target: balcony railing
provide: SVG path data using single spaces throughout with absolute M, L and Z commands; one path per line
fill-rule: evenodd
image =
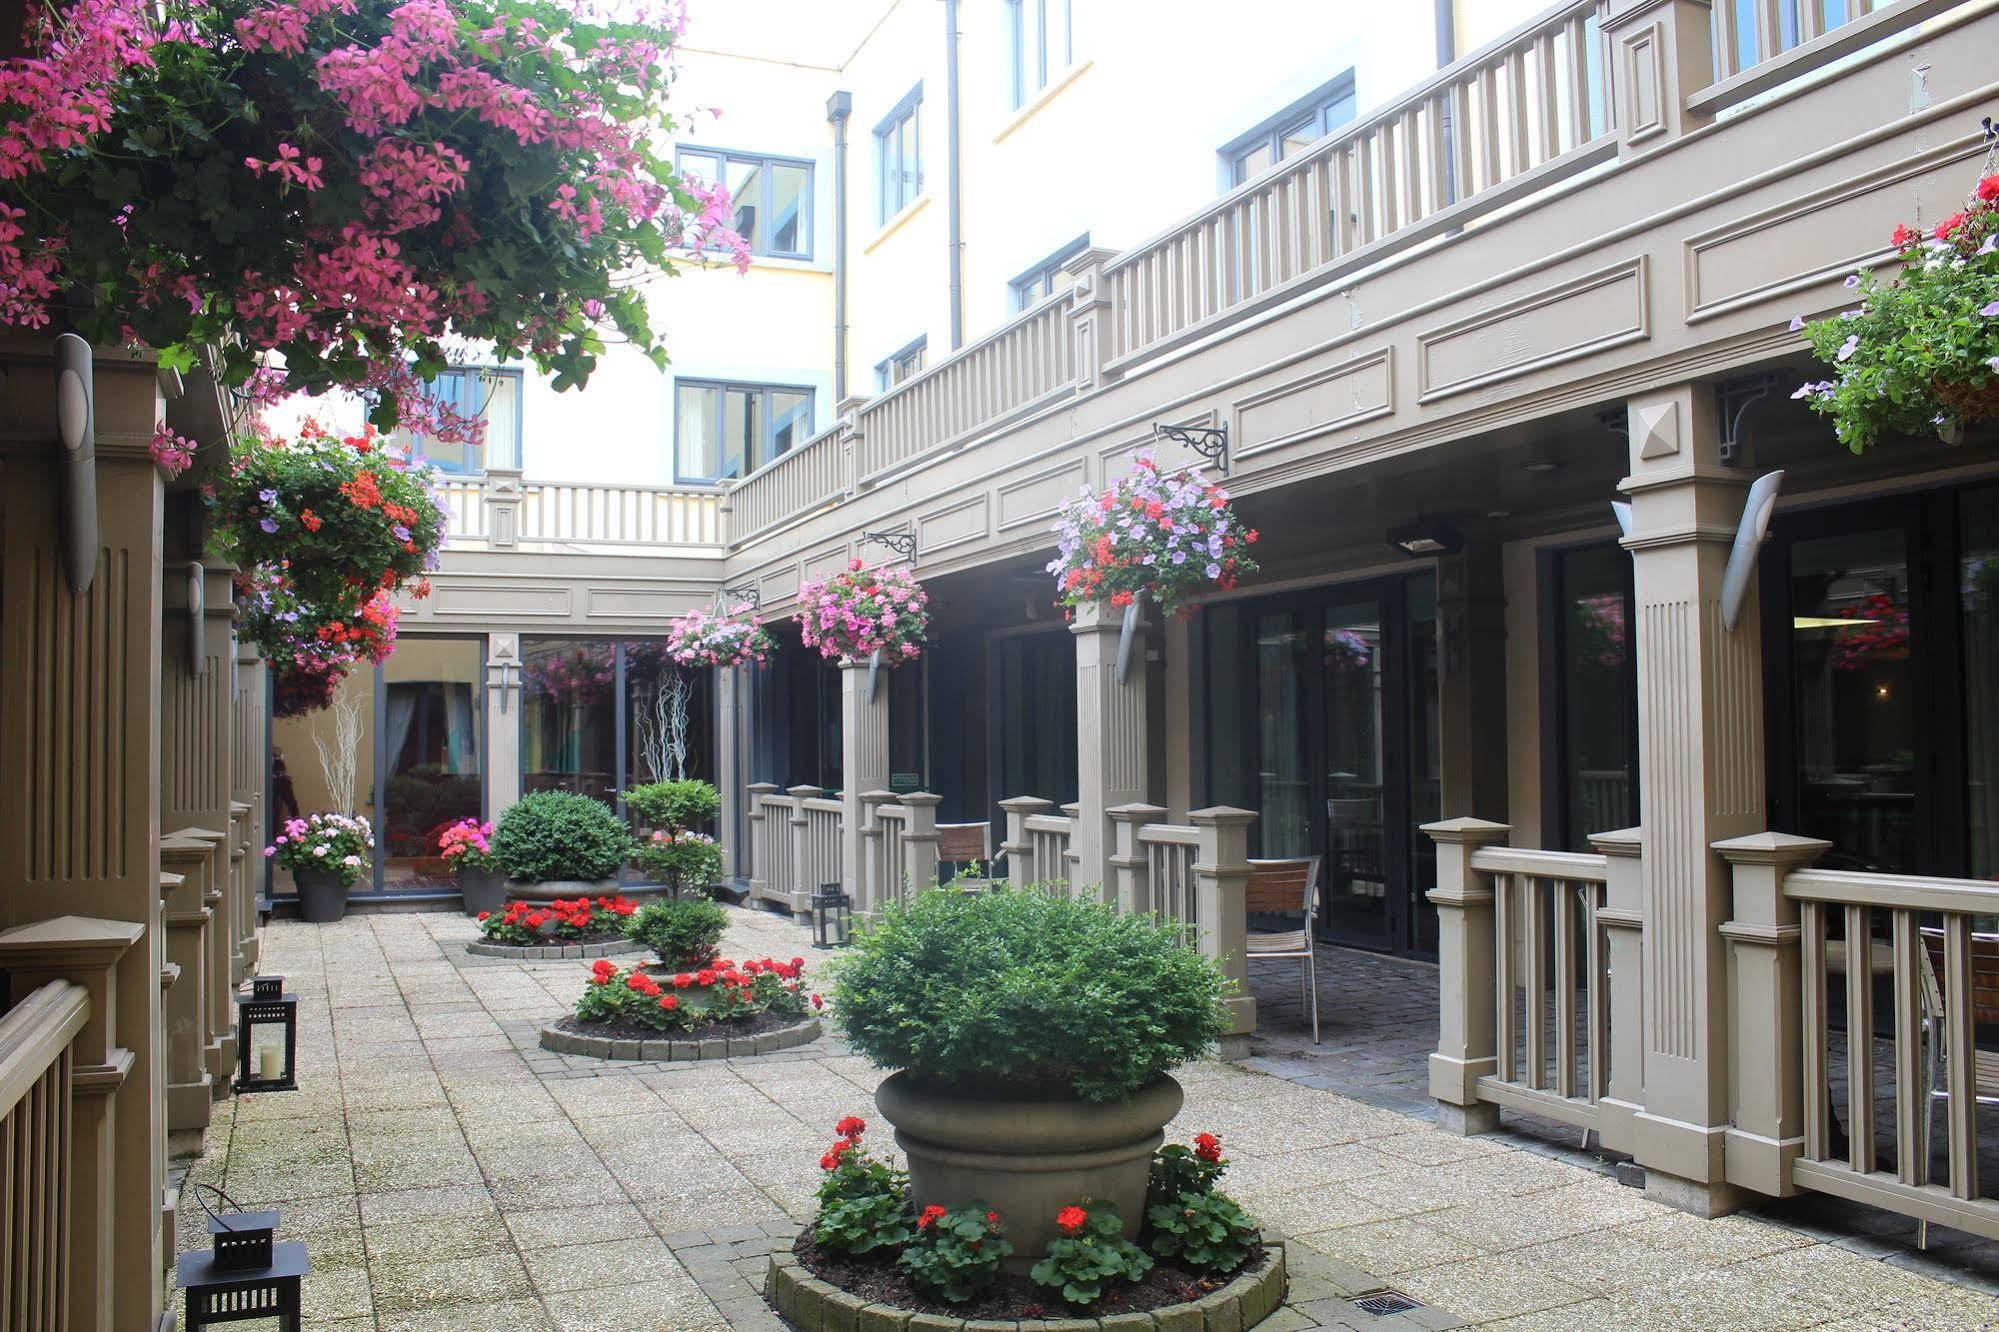
M 730 540 L 738 543 L 796 516 L 850 494 L 849 451 L 840 426 L 835 426 L 778 458 L 736 484 L 728 496 Z
M 723 490 L 714 487 L 524 481 L 516 471 L 494 470 L 478 477 L 452 477 L 443 482 L 441 498 L 448 514 L 447 543 L 458 548 L 582 549 L 654 546 L 719 546 L 723 541 Z

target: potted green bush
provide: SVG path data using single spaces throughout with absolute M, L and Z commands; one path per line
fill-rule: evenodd
M 641 784 L 625 792 L 626 809 L 640 835 L 631 860 L 649 878 L 665 885 L 676 899 L 689 889 L 706 895 L 720 882 L 724 863 L 719 842 L 699 829 L 714 819 L 720 810 L 720 794 L 712 784 L 696 779 Z
M 626 919 L 624 926 L 625 935 L 652 950 L 661 965 L 678 970 L 703 967 L 718 956 L 718 946 L 728 924 L 728 914 L 717 903 L 705 898 L 651 902 Z
M 1008 1269 L 1025 1273 L 1059 1235 L 1054 1217 L 1078 1198 L 1094 1198 L 1114 1208 L 1129 1239 L 1145 1213 L 1148 1168 L 1184 1095 L 1169 1070 L 1202 1055 L 1221 1036 L 1228 982 L 1217 966 L 1181 942 L 1179 927 L 1029 887 L 974 895 L 931 890 L 906 905 L 886 905 L 880 922 L 862 931 L 835 971 L 835 1017 L 849 1043 L 880 1067 L 893 1071 L 877 1091 L 877 1103 L 908 1159 L 913 1207 L 955 1208 L 979 1199 L 1006 1217 L 1015 1250 Z
M 287 819 L 281 832 L 263 852 L 268 860 L 293 874 L 302 919 L 309 923 L 330 923 L 343 918 L 349 889 L 365 874 L 375 839 L 367 819 L 332 813 L 316 813 L 304 818 Z
M 541 900 L 553 897 L 593 897 L 614 888 L 616 876 L 629 851 L 632 840 L 615 814 L 600 802 L 580 794 L 549 791 L 526 795 L 501 817 L 490 840 L 491 848 L 507 878 L 507 894 L 512 897 Z

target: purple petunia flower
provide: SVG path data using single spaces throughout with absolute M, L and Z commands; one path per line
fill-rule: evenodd
M 1801 316 L 1793 316 L 1788 325 L 1788 330 L 1794 332 L 1804 331 L 1805 323 Z
M 1856 274 L 1847 276 L 1844 282 L 1844 286 L 1850 289 L 1855 288 L 1859 285 L 1860 277 Z
M 275 534 L 279 529 L 278 523 L 272 518 L 266 517 L 260 521 L 259 527 L 267 534 Z
M 1995 300 L 1982 307 L 1978 312 L 1981 316 L 1990 318 L 1995 317 L 1999 317 L 1999 300 Z
M 260 500 L 266 503 L 275 503 L 278 499 L 278 493 L 276 489 L 272 488 L 264 488 L 257 493 Z

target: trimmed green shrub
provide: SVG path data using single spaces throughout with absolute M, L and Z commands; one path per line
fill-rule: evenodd
M 879 923 L 860 931 L 847 955 L 835 964 L 835 1019 L 855 1048 L 882 1068 L 908 1070 L 923 1083 L 958 1091 L 1015 1098 L 1073 1096 L 1097 1102 L 1125 1099 L 1174 1067 L 1200 1057 L 1224 1032 L 1223 1001 L 1231 986 L 1216 964 L 1182 943 L 1178 926 L 1031 888 L 970 894 L 932 889 L 905 906 L 887 905 Z
M 716 817 L 720 809 L 720 797 L 716 788 L 703 780 L 688 779 L 642 784 L 629 788 L 625 793 L 625 803 L 628 814 L 638 826 L 670 833 L 700 827 Z
M 508 878 L 525 883 L 552 881 L 596 881 L 614 876 L 630 850 L 631 839 L 614 813 L 598 801 L 576 793 L 550 791 L 526 795 L 500 818 L 491 841 L 493 851 Z
M 705 898 L 689 898 L 684 900 L 657 901 L 642 907 L 624 922 L 626 935 L 650 948 L 663 965 L 677 969 L 704 965 L 716 956 L 718 944 L 727 926 L 727 914 L 719 905 Z

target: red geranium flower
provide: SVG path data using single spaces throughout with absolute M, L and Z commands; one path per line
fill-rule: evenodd
M 1072 1205 L 1063 1208 L 1057 1213 L 1056 1224 L 1064 1234 L 1071 1235 L 1078 1233 L 1089 1220 L 1089 1214 L 1084 1208 Z
M 816 993 L 811 996 L 811 1002 L 814 1009 L 818 1010 L 823 1008 L 823 997 Z
M 918 1220 L 918 1229 L 927 1229 L 946 1214 L 946 1208 L 934 1204 L 925 1207 Z
M 838 1121 L 835 1127 L 837 1133 L 841 1138 L 848 1139 L 858 1138 L 865 1132 L 866 1124 L 864 1120 L 855 1116 L 847 1116 Z
M 1220 1139 L 1212 1133 L 1203 1132 L 1194 1137 L 1195 1154 L 1202 1160 L 1212 1163 L 1219 1162 L 1222 1156 Z
M 997 1229 L 1000 1223 L 1000 1218 L 998 1212 L 989 1210 L 985 1214 L 985 1219 L 989 1227 Z
M 1976 188 L 1976 196 L 1980 201 L 1989 202 L 1999 201 L 1999 175 L 1984 177 Z
M 678 997 L 670 994 L 659 997 L 658 1006 L 665 1011 L 672 1012 L 678 1007 Z

